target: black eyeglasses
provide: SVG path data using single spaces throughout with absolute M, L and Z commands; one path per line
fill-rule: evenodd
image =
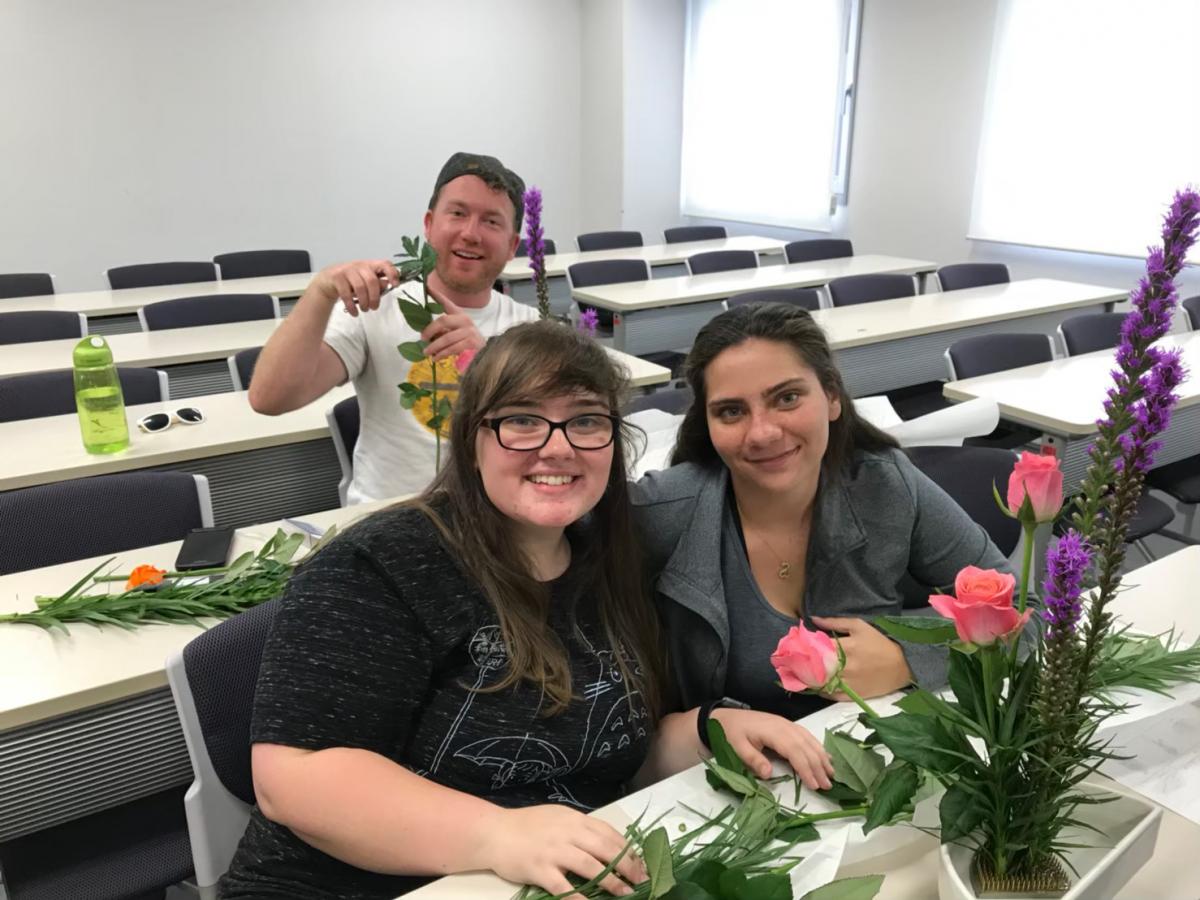
M 545 446 L 556 429 L 561 429 L 569 444 L 577 450 L 598 450 L 609 446 L 614 440 L 616 427 L 620 420 L 616 415 L 593 413 L 580 414 L 564 421 L 553 421 L 539 415 L 522 413 L 483 419 L 481 424 L 493 430 L 501 447 L 511 450 L 528 451 L 540 449 Z

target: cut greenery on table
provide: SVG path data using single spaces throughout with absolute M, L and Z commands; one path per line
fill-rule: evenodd
M 149 567 L 139 567 L 135 572 L 142 582 L 117 593 L 88 591 L 103 584 L 138 581 L 127 574 L 102 573 L 113 561 L 112 557 L 99 565 L 59 596 L 37 596 L 35 611 L 0 615 L 0 623 L 27 624 L 65 631 L 68 624 L 113 625 L 128 629 L 145 624 L 198 624 L 202 618 L 226 618 L 281 594 L 298 560 L 293 560 L 305 536 L 278 531 L 258 550 L 244 552 L 228 566 L 187 572 L 164 572 L 155 569 L 153 578 L 144 574 Z M 332 538 L 336 529 L 330 528 L 309 554 Z
M 645 825 L 640 818 L 624 830 L 628 841 L 623 853 L 638 852 L 650 877 L 626 896 L 638 900 L 864 900 L 875 898 L 884 878 L 880 875 L 840 879 L 795 898 L 788 873 L 804 858 L 789 852 L 799 844 L 819 840 L 816 822 L 869 815 L 868 789 L 857 791 L 839 779 L 846 778 L 859 787 L 872 763 L 863 760 L 878 754 L 858 747 L 834 758 L 836 776 L 856 803 L 846 808 L 822 813 L 808 813 L 780 802 L 767 784 L 792 779 L 798 803 L 799 783 L 792 775 L 763 783 L 744 765 L 727 740 L 719 723 L 711 718 L 707 727 L 714 756 L 704 762 L 707 780 L 714 789 L 735 795 L 739 801 L 710 816 L 699 814 L 704 822 L 672 839 L 659 818 Z M 566 897 L 605 898 L 612 896 L 598 884 L 614 871 L 620 860 L 619 856 L 594 878 L 579 882 L 571 894 L 552 895 L 532 886 L 522 889 L 513 900 L 559 900 Z M 879 770 L 871 786 L 887 781 L 879 758 Z M 839 734 L 838 740 L 853 741 Z

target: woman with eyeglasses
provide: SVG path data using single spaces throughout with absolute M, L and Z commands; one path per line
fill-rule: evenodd
M 958 571 L 967 565 L 1010 571 L 1007 562 L 982 528 L 896 449 L 896 441 L 858 416 L 821 329 L 806 310 L 778 303 L 734 307 L 702 327 L 687 359 L 686 373 L 694 398 L 680 426 L 670 469 L 649 474 L 636 485 L 633 497 L 648 565 L 653 571 L 681 708 L 693 710 L 692 721 L 701 729 L 706 715 L 737 716 L 721 708 L 747 706 L 792 721 L 829 702 L 809 694 L 787 694 L 769 660 L 781 637 L 798 622 L 840 635 L 846 661 L 843 677 L 862 697 L 875 697 L 915 683 L 932 688 L 946 683 L 945 649 L 893 641 L 869 624 L 871 616 L 905 613 L 904 597 L 928 595 L 930 588 L 952 584 Z M 779 749 L 779 731 L 738 733 L 734 749 L 761 774 L 770 769 L 761 748 Z
M 635 775 L 646 782 L 696 762 L 702 747 L 694 731 L 658 727 L 665 689 L 660 631 L 644 584 L 627 492 L 628 431 L 618 416 L 626 379 L 599 345 L 556 322 L 522 324 L 489 341 L 463 376 L 452 422 L 449 460 L 422 496 L 371 516 L 340 535 L 297 573 L 288 588 L 263 656 L 252 724 L 253 777 L 258 804 L 220 891 L 222 897 L 385 898 L 402 893 L 435 876 L 480 868 L 557 893 L 569 890 L 568 874 L 591 879 L 620 854 L 625 842 L 614 828 L 583 813 L 618 798 Z M 626 854 L 602 884 L 618 896 L 646 877 L 639 861 Z M 816 746 L 814 766 L 829 764 Z

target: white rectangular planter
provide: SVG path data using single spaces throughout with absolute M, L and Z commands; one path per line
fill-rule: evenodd
M 1079 808 L 1076 813 L 1099 831 L 1067 828 L 1062 835 L 1068 842 L 1089 845 L 1083 849 L 1068 851 L 1066 857 L 1079 875 L 1068 873 L 1075 880 L 1070 889 L 1062 895 L 1062 900 L 1110 900 L 1152 856 L 1162 816 L 1162 809 L 1144 798 L 1125 791 L 1120 785 L 1086 783 L 1081 787 L 1089 793 L 1115 796 L 1111 802 Z M 956 845 L 942 845 L 939 850 L 938 897 L 942 900 L 975 900 L 976 895 L 971 884 L 970 869 L 973 853 L 970 848 Z

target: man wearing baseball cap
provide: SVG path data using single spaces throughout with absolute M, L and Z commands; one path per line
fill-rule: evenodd
M 428 398 L 409 409 L 401 408 L 399 383 L 430 384 L 435 367 L 440 394 L 453 400 L 458 373 L 453 359 L 463 351 L 479 349 L 487 338 L 521 322 L 537 319 L 537 311 L 493 290 L 493 283 L 517 249 L 523 212 L 524 181 L 494 157 L 460 152 L 451 156 L 439 173 L 424 221 L 425 238 L 437 252 L 437 266 L 428 279 L 428 288 L 445 310 L 418 335 L 409 328 L 397 307 L 399 294 L 420 301 L 420 286 L 414 282 L 400 286 L 398 269 L 387 259 L 361 260 L 331 265 L 316 274 L 295 307 L 265 345 L 255 367 L 249 391 L 250 405 L 260 413 L 276 415 L 304 406 L 351 378 L 359 400 L 361 422 L 347 502 L 356 503 L 420 492 L 434 476 L 435 433 L 425 424 L 434 413 Z M 419 338 L 429 341 L 426 360 L 412 364 L 399 355 L 396 345 Z

